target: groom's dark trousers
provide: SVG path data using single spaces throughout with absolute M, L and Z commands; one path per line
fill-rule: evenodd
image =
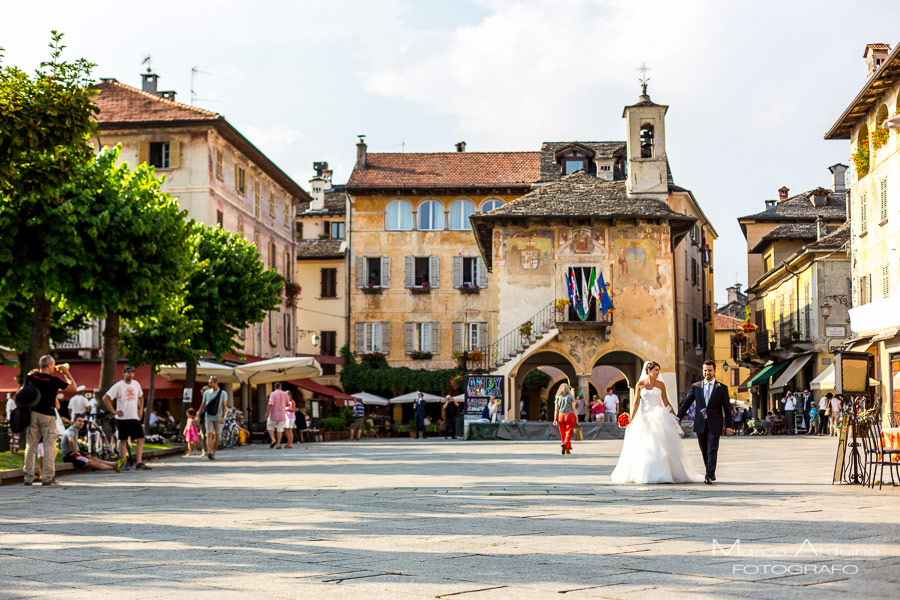
M 715 476 L 720 435 L 712 432 L 711 433 L 708 428 L 702 432 L 696 432 L 697 434 L 703 460 L 706 467 L 706 476 Z
M 715 477 L 719 441 L 726 428 L 731 428 L 733 424 L 728 388 L 719 382 L 713 381 L 708 400 L 705 396 L 703 385 L 704 381 L 693 383 L 681 404 L 677 414 L 679 421 L 684 418 L 691 404 L 696 404 L 695 408 L 694 431 L 697 435 L 706 470 L 706 477 Z

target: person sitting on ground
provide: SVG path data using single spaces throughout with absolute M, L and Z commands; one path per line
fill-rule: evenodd
M 78 436 L 85 423 L 85 418 L 83 414 L 77 414 L 73 420 L 72 424 L 66 431 L 60 443 L 63 462 L 71 463 L 75 468 L 80 470 L 89 467 L 99 470 L 113 470 L 120 471 L 125 464 L 125 460 L 124 456 L 115 463 L 98 459 L 94 457 L 81 454 L 78 444 Z

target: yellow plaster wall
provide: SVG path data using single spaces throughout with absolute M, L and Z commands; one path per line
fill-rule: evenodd
M 302 288 L 297 300 L 297 352 L 315 354 L 321 352 L 321 339 L 317 347 L 312 344 L 312 332 L 336 331 L 336 349 L 338 350 L 348 342 L 346 330 L 346 265 L 344 259 L 329 259 L 325 260 L 297 260 L 297 282 Z M 337 268 L 337 298 L 321 298 L 321 272 L 323 268 Z

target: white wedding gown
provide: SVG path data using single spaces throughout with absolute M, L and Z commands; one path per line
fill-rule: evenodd
M 704 480 L 704 475 L 694 471 L 684 452 L 682 438 L 682 429 L 675 416 L 663 402 L 661 389 L 657 388 L 649 390 L 642 388 L 640 406 L 631 424 L 626 428 L 623 447 L 617 464 L 611 475 L 612 483 L 674 483 L 699 482 Z

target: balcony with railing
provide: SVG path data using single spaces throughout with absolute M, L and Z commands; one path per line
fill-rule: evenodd
M 591 297 L 589 303 L 589 307 L 584 319 L 580 317 L 577 310 L 571 305 L 562 309 L 556 309 L 555 314 L 557 326 L 561 329 L 569 328 L 608 329 L 613 325 L 613 311 L 609 310 L 605 315 L 598 309 L 596 298 Z

